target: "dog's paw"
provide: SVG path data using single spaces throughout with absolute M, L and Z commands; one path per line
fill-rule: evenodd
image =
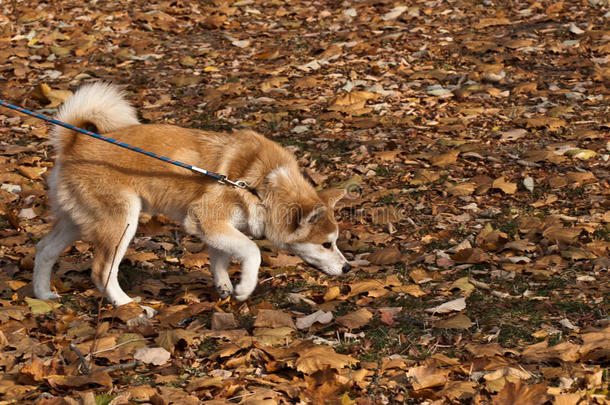
M 51 300 L 60 298 L 60 295 L 57 294 L 52 292 L 53 291 L 46 291 L 48 292 L 44 292 L 35 294 L 37 299 L 44 300 Z
M 254 290 L 254 287 L 246 286 L 240 284 L 235 287 L 235 289 L 233 295 L 236 300 L 241 302 L 246 300 L 251 295 Z
M 227 284 L 222 284 L 216 285 L 216 289 L 219 295 L 222 299 L 225 299 L 233 294 L 233 287 L 231 283 L 225 283 Z

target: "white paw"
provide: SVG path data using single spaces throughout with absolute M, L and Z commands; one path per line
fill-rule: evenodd
M 230 282 L 226 283 L 216 284 L 216 289 L 221 298 L 224 299 L 232 295 L 233 293 L 233 288 L 232 284 Z
M 38 293 L 34 294 L 36 295 L 36 298 L 43 300 L 49 300 L 56 299 L 60 298 L 60 295 L 57 294 L 50 291 L 45 291 L 47 292 Z
M 147 317 L 145 318 L 152 319 L 157 313 L 158 312 L 154 309 L 148 306 L 140 305 L 140 306 L 145 312 L 145 314 L 141 314 L 141 316 L 144 315 Z
M 254 286 L 251 286 L 240 284 L 236 286 L 233 294 L 234 298 L 238 301 L 245 301 L 251 295 L 255 288 L 255 284 Z

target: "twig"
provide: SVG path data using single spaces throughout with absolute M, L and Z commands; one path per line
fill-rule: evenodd
M 132 342 L 139 341 L 145 341 L 148 339 L 142 338 L 138 338 L 136 339 L 131 339 L 116 345 L 112 347 L 89 353 L 88 356 L 94 355 L 105 352 L 114 350 L 117 348 Z
M 101 372 L 105 372 L 122 371 L 135 368 L 143 364 L 140 360 L 137 360 L 132 362 L 120 364 L 109 366 L 99 369 L 97 369 L 93 371 L 94 373 Z
M 71 350 L 72 350 L 77 354 L 81 361 L 81 363 L 84 369 L 86 374 L 89 374 L 90 370 L 85 358 L 78 348 L 71 342 L 69 346 Z
M 264 279 L 259 282 L 259 284 L 261 284 L 274 279 L 277 278 L 284 277 L 288 274 L 284 273 L 281 273 L 274 276 L 272 276 L 268 278 Z

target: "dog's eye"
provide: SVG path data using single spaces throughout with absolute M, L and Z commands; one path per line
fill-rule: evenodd
M 322 246 L 326 249 L 330 249 L 332 247 L 332 243 L 330 242 L 325 242 L 327 243 L 323 243 Z

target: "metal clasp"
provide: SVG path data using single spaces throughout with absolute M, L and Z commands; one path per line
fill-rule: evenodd
M 227 183 L 235 187 L 239 188 L 244 189 L 248 188 L 248 184 L 245 181 L 241 180 L 234 181 L 230 180 L 225 176 L 224 175 L 222 180 L 219 181 L 222 183 Z

